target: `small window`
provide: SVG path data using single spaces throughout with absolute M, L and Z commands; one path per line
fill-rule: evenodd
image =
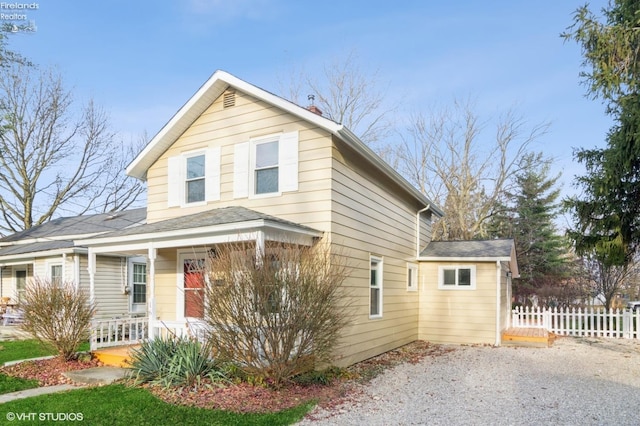
M 138 263 L 133 263 L 133 304 L 146 304 L 146 283 L 147 279 L 146 274 L 146 264 Z
M 62 274 L 62 265 L 51 265 L 50 269 L 51 275 L 50 274 L 51 280 L 51 282 L 55 284 L 61 284 L 63 279 Z
M 407 291 L 418 291 L 418 265 L 409 263 L 407 266 Z
M 382 258 L 372 257 L 370 259 L 370 313 L 369 311 L 370 318 L 375 318 L 382 317 L 382 305 L 383 277 Z
M 186 160 L 186 202 L 188 203 L 201 202 L 205 200 L 205 155 L 197 155 L 199 156 L 188 157 Z
M 439 289 L 475 289 L 475 274 L 476 272 L 474 264 L 470 266 L 439 266 Z
M 255 166 L 254 170 L 255 176 L 254 186 L 255 190 L 255 194 L 262 194 L 275 193 L 279 192 L 279 187 L 278 183 L 279 177 L 279 141 L 272 141 L 255 144 Z
M 27 271 L 25 270 L 15 270 L 16 294 L 16 298 L 19 303 L 23 300 L 23 296 L 26 289 Z

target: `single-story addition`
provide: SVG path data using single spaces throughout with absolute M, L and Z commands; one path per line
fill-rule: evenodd
M 126 169 L 128 175 L 147 182 L 146 224 L 95 236 L 74 238 L 74 246 L 87 247 L 89 287 L 96 301 L 103 265 L 97 260 L 113 256 L 146 257 L 147 320 L 150 338 L 171 331 L 181 333 L 204 316 L 201 307 L 193 300 L 201 290 L 190 277 L 200 274 L 208 251 L 218 244 L 233 241 L 251 241 L 259 251 L 276 241 L 312 245 L 323 239 L 335 250 L 349 257 L 350 274 L 343 284 L 351 296 L 352 322 L 344 331 L 337 353 L 337 365 L 348 365 L 419 339 L 440 342 L 500 344 L 500 332 L 508 323 L 510 284 L 508 274 L 518 275 L 512 241 L 435 243 L 431 242 L 432 222 L 444 214 L 437 206 L 341 124 L 324 117 L 316 106 L 301 107 L 223 71 L 217 71 L 170 119 Z M 120 289 L 120 280 L 113 281 L 113 287 Z
M 88 248 L 73 243 L 75 238 L 86 238 L 118 230 L 134 227 L 144 223 L 146 212 L 145 207 L 126 211 L 58 218 L 24 231 L 0 238 L 0 297 L 9 298 L 11 303 L 19 302 L 23 291 L 30 280 L 36 278 L 74 283 L 79 288 L 89 293 L 91 284 L 88 272 Z M 137 315 L 146 314 L 146 258 L 109 254 L 111 255 L 95 257 L 102 273 L 95 278 L 93 296 L 97 306 L 96 318 L 128 317 Z

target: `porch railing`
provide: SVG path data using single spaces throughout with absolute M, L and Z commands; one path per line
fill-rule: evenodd
M 108 347 L 130 345 L 137 344 L 148 338 L 149 321 L 147 317 L 135 317 L 131 318 L 121 318 L 94 320 L 92 323 L 90 346 L 91 350 Z
M 594 337 L 605 337 L 635 339 L 640 339 L 640 309 L 634 312 L 629 310 L 615 309 L 610 310 L 593 308 L 566 308 L 524 308 L 520 307 L 512 310 L 512 327 L 530 327 L 543 328 L 556 334 L 560 335 Z

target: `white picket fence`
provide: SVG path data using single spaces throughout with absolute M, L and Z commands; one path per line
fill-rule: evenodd
M 640 339 L 640 309 L 634 312 L 630 310 L 614 309 L 610 310 L 594 308 L 566 308 L 528 308 L 518 307 L 512 311 L 512 327 L 524 327 L 543 328 L 559 335 L 593 337 L 605 337 L 635 339 Z

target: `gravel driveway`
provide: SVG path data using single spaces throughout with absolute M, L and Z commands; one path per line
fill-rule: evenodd
M 417 364 L 402 364 L 377 377 L 364 388 L 362 394 L 331 412 L 318 407 L 300 424 L 306 425 L 640 425 L 640 342 L 636 340 L 581 338 L 564 337 L 556 340 L 551 348 L 526 348 L 475 346 L 453 346 L 454 350 L 435 357 L 428 357 Z

